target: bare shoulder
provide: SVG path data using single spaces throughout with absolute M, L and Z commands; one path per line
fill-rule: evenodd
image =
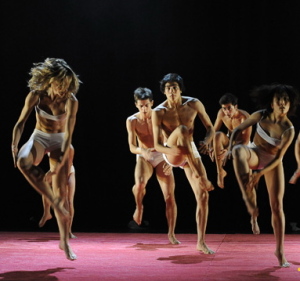
M 127 118 L 127 121 L 130 122 L 136 121 L 138 118 L 138 113 L 135 113 L 133 114 Z
M 74 102 L 78 102 L 78 100 L 76 96 L 72 93 L 71 94 L 71 95 L 69 99 L 70 101 Z
M 238 109 L 241 115 L 242 115 L 247 118 L 251 115 L 246 111 L 242 109 Z
M 194 97 L 186 96 L 182 96 L 182 103 L 184 104 L 195 103 L 199 102 L 201 103 L 199 99 Z
M 166 103 L 166 101 L 162 103 L 153 108 L 152 111 L 153 112 L 156 114 L 162 114 L 166 111 L 167 107 L 165 103 Z
M 182 96 L 182 104 L 183 106 L 187 106 L 192 109 L 200 113 L 201 113 L 205 112 L 205 108 L 203 104 L 198 98 L 187 96 Z
M 40 99 L 43 95 L 42 92 L 38 91 L 32 91 L 28 93 L 26 99 L 26 104 L 30 106 L 33 106 L 37 104 Z
M 221 107 L 218 111 L 217 116 L 217 117 L 223 119 L 221 118 L 225 117 L 224 111 L 223 111 Z

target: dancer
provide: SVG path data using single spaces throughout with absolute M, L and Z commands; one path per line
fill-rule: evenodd
M 196 214 L 197 232 L 198 236 L 197 241 L 197 249 L 206 254 L 213 254 L 214 252 L 206 245 L 205 236 L 208 214 L 208 209 L 209 191 L 214 189 L 213 185 L 207 178 L 207 174 L 199 153 L 193 140 L 194 122 L 197 115 L 206 129 L 206 135 L 204 141 L 201 141 L 199 151 L 208 154 L 208 145 L 212 140 L 214 133 L 213 125 L 205 110 L 204 105 L 196 98 L 180 95 L 185 91 L 182 77 L 175 73 L 168 73 L 160 82 L 160 91 L 166 95 L 166 100 L 152 110 L 152 119 L 154 139 L 154 146 L 156 150 L 162 153 L 166 162 L 175 167 L 182 167 L 191 186 L 194 193 L 197 205 L 196 210 Z M 164 133 L 162 140 L 160 132 Z
M 136 154 L 136 163 L 134 175 L 135 177 L 135 183 L 132 189 L 133 194 L 135 199 L 136 207 L 135 211 L 133 215 L 133 220 L 140 226 L 142 222 L 143 210 L 143 199 L 146 193 L 146 186 L 155 169 L 157 179 L 160 185 L 166 205 L 166 214 L 168 226 L 168 235 L 169 241 L 173 244 L 178 244 L 180 243 L 176 238 L 174 233 L 175 229 L 177 214 L 177 208 L 174 195 L 175 185 L 172 167 L 165 163 L 162 153 L 155 151 L 154 147 L 151 117 L 153 102 L 154 104 L 152 92 L 149 88 L 138 87 L 134 92 L 134 99 L 135 105 L 139 111 L 136 113 L 128 117 L 126 121 L 126 126 L 128 134 L 128 142 L 131 153 Z
M 285 180 L 282 160 L 295 135 L 293 124 L 288 117 L 294 114 L 299 101 L 299 96 L 297 91 L 292 86 L 279 84 L 272 84 L 270 85 L 264 85 L 255 89 L 251 94 L 258 104 L 260 109 L 252 114 L 244 122 L 234 129 L 231 136 L 227 154 L 224 159 L 224 163 L 232 157 L 235 173 L 249 214 L 253 217 L 258 217 L 258 211 L 256 197 L 256 190 L 260 177 L 264 176 L 269 196 L 269 200 L 271 209 L 271 217 L 272 225 L 276 241 L 276 247 L 275 254 L 281 267 L 289 267 L 290 265 L 287 261 L 284 252 L 285 218 L 283 207 L 283 199 L 285 187 Z M 251 148 L 242 144 L 233 146 L 234 141 L 240 132 L 256 124 L 256 130 Z M 252 174 L 251 175 L 251 170 L 255 170 Z
M 79 89 L 80 81 L 78 77 L 70 67 L 63 59 L 51 58 L 47 58 L 44 62 L 35 63 L 30 72 L 31 77 L 28 83 L 30 91 L 26 98 L 20 115 L 13 129 L 12 138 L 12 151 L 14 164 L 21 172 L 34 189 L 50 201 L 52 207 L 53 207 L 59 228 L 60 238 L 59 248 L 65 251 L 67 259 L 72 260 L 78 258 L 69 245 L 69 235 L 70 217 L 66 207 L 67 197 L 67 193 L 66 189 L 67 185 L 69 170 L 69 152 L 76 120 L 76 116 L 78 108 L 78 101 L 75 95 Z M 36 115 L 36 123 L 35 128 L 29 140 L 18 151 L 18 147 L 27 119 L 35 108 Z M 45 154 L 50 153 L 51 172 L 45 173 L 39 166 Z M 49 182 L 52 178 L 52 189 Z
M 72 232 L 72 227 L 74 216 L 75 211 L 74 208 L 74 199 L 76 184 L 75 169 L 73 163 L 74 153 L 74 149 L 72 145 L 71 146 L 70 150 L 69 167 L 69 172 L 68 176 L 67 189 L 66 191 L 67 195 L 67 199 L 66 203 L 67 209 L 70 215 L 69 232 L 69 238 L 77 238 Z M 51 219 L 52 218 L 51 209 L 51 205 L 49 201 L 44 197 L 46 196 L 42 196 L 43 208 L 44 211 L 41 219 L 39 222 L 39 227 L 43 227 L 45 225 L 46 221 Z M 52 178 L 51 176 L 51 180 L 48 184 L 52 184 Z M 46 173 L 51 173 L 51 168 L 50 170 Z M 52 169 L 54 168 L 53 166 Z
M 244 110 L 238 108 L 238 98 L 230 93 L 226 93 L 220 98 L 219 103 L 221 107 L 218 112 L 214 125 L 215 132 L 216 132 L 210 147 L 209 153 L 212 161 L 215 161 L 217 170 L 217 183 L 220 188 L 224 188 L 224 179 L 227 174 L 223 166 L 223 162 L 226 151 L 229 143 L 229 139 L 233 129 L 239 125 L 245 120 L 249 117 L 249 113 Z M 242 132 L 236 139 L 235 144 L 249 144 L 252 130 L 252 127 L 248 127 L 247 129 Z M 228 129 L 227 134 L 220 130 L 223 124 Z

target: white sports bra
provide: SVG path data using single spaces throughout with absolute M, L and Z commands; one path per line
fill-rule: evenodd
M 281 139 L 274 138 L 269 136 L 262 128 L 259 123 L 257 123 L 256 130 L 260 137 L 262 137 L 265 141 L 274 146 L 279 146 L 281 143 Z M 282 134 L 282 135 L 287 131 L 294 128 L 294 126 L 291 126 L 291 127 L 285 130 Z

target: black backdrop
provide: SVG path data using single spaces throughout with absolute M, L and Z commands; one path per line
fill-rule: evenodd
M 231 92 L 239 97 L 239 107 L 253 113 L 255 109 L 248 96 L 249 90 L 258 85 L 274 82 L 286 83 L 300 88 L 299 72 L 300 28 L 299 16 L 300 4 L 296 1 L 230 1 L 98 0 L 45 0 L 16 1 L 5 0 L 0 2 L 1 24 L 1 143 L 0 149 L 1 163 L 0 230 L 38 230 L 37 224 L 42 214 L 41 198 L 26 181 L 18 170 L 14 168 L 10 149 L 12 129 L 18 117 L 28 90 L 27 85 L 28 73 L 33 63 L 41 61 L 48 57 L 63 57 L 79 75 L 83 83 L 77 96 L 80 103 L 73 143 L 76 150 L 74 163 L 77 173 L 77 188 L 75 198 L 76 209 L 73 231 L 130 231 L 127 226 L 135 208 L 132 192 L 135 156 L 129 153 L 125 123 L 127 117 L 136 111 L 133 100 L 133 92 L 136 87 L 143 86 L 153 90 L 156 105 L 165 99 L 159 88 L 159 80 L 169 72 L 177 72 L 185 79 L 186 95 L 198 97 L 204 104 L 213 122 L 219 108 L 218 99 L 226 92 Z M 251 232 L 249 220 L 233 171 L 231 163 L 227 164 L 228 175 L 225 179 L 226 189 L 222 190 L 216 186 L 216 168 L 207 156 L 202 156 L 209 177 L 216 187 L 210 194 L 210 208 L 207 232 Z M 181 169 L 175 169 L 178 212 L 177 232 L 195 232 L 195 200 L 191 189 Z M 144 217 L 150 224 L 148 231 L 167 231 L 163 198 L 154 176 L 147 186 Z M 299 220 L 299 183 L 295 186 L 287 183 L 296 166 L 292 144 L 284 160 L 286 179 L 285 207 L 287 222 Z M 259 222 L 262 232 L 271 232 L 270 211 L 265 185 L 262 179 L 258 192 L 260 212 Z M 28 138 L 34 128 L 34 115 L 26 124 L 22 143 Z M 204 138 L 204 129 L 196 122 L 195 142 Z M 42 230 L 57 230 L 56 222 L 52 219 Z M 297 134 L 299 130 L 298 118 L 292 118 Z

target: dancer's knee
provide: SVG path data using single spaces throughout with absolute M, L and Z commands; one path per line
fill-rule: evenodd
M 245 158 L 246 156 L 246 151 L 243 145 L 237 145 L 235 146 L 234 146 L 232 150 L 232 154 L 233 158 L 239 158 L 237 159 Z
M 31 166 L 32 168 L 32 163 L 31 163 L 25 158 L 19 157 L 21 158 L 18 158 L 17 162 L 17 166 L 19 170 L 24 171 L 24 172 L 30 170 Z
M 184 136 L 188 136 L 189 132 L 189 131 L 188 127 L 184 125 L 179 125 L 177 129 L 181 131 L 179 132 Z

